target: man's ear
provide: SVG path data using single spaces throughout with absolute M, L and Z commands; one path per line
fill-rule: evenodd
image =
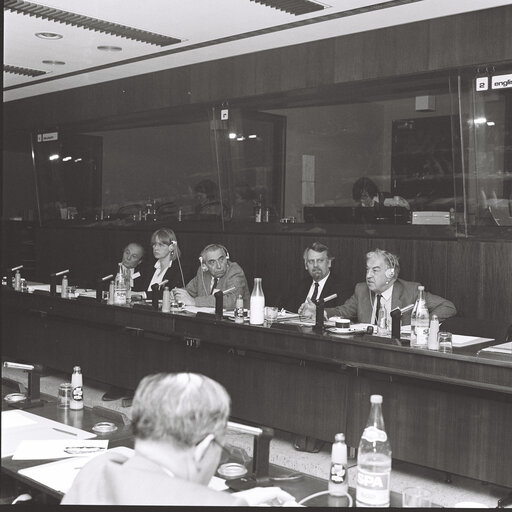
M 214 440 L 214 435 L 212 434 L 208 434 L 204 439 L 197 444 L 194 450 L 194 462 L 199 463 L 203 458 L 212 441 Z

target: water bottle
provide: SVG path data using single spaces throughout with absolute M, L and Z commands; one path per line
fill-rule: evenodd
M 244 307 L 243 298 L 241 294 L 239 294 L 238 298 L 237 298 L 235 307 L 234 314 L 235 323 L 243 324 L 244 322 Z
M 123 265 L 119 264 L 119 271 L 115 278 L 114 285 L 114 299 L 113 303 L 116 305 L 125 305 L 127 301 L 127 296 L 126 281 L 122 270 L 122 266 Z
M 427 348 L 430 350 L 439 350 L 439 342 L 438 338 L 439 328 L 439 320 L 437 315 L 433 314 L 430 323 Z
M 357 507 L 389 507 L 390 501 L 391 447 L 385 429 L 382 411 L 382 395 L 371 395 L 371 408 L 368 420 L 360 441 L 358 452 L 357 463 L 356 502 Z
M 262 288 L 261 278 L 254 278 L 254 285 L 252 293 L 250 299 L 250 314 L 249 323 L 252 325 L 264 325 L 264 317 L 265 299 L 264 294 Z
M 332 496 L 340 496 L 345 495 L 348 491 L 347 453 L 347 447 L 345 443 L 345 436 L 342 432 L 335 435 L 335 441 L 332 446 L 331 465 L 329 477 L 328 488 L 329 494 Z
M 17 291 L 21 291 L 21 275 L 19 270 L 16 270 L 14 278 L 14 290 Z
M 166 286 L 165 286 L 163 291 L 162 300 L 162 312 L 167 313 L 169 313 L 171 309 L 170 291 L 168 287 Z
M 62 278 L 61 287 L 61 298 L 67 298 L 68 296 L 68 280 L 66 275 L 65 274 Z
M 381 336 L 385 336 L 389 335 L 388 322 L 386 310 L 384 304 L 381 303 L 378 313 L 377 320 L 378 331 L 378 335 Z
M 424 286 L 419 285 L 418 288 L 418 296 L 415 307 L 415 321 L 414 328 L 415 334 L 414 339 L 414 343 L 411 335 L 411 347 L 422 348 L 427 348 L 430 322 L 429 314 L 424 296 Z M 411 333 L 412 335 L 412 318 L 411 320 Z
M 84 408 L 83 399 L 83 379 L 80 366 L 73 366 L 73 373 L 71 378 L 72 390 L 72 397 L 70 403 L 70 409 L 75 410 L 80 410 Z

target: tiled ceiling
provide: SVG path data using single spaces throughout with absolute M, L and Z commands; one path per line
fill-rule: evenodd
M 4 102 L 10 100 L 211 60 L 421 20 L 510 4 L 510 0 L 203 0 L 50 0 L 31 2 L 20 0 L 4 0 Z

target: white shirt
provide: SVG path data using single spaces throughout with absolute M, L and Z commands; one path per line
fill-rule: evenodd
M 171 260 L 168 266 L 162 270 L 160 270 L 160 262 L 158 261 L 154 264 L 155 271 L 152 278 L 150 283 L 147 289 L 147 291 L 152 291 L 152 286 L 157 283 L 160 284 L 163 280 L 163 278 L 166 272 L 172 265 L 173 261 Z
M 387 321 L 387 325 L 391 327 L 391 319 L 390 312 L 391 314 L 392 297 L 393 285 L 381 293 L 381 299 L 380 303 L 384 308 L 386 312 Z M 376 317 L 378 315 L 378 311 L 376 311 L 377 303 L 377 293 L 372 301 L 371 299 L 372 305 L 372 315 L 370 323 L 374 325 Z
M 322 279 L 322 280 L 318 281 L 318 293 L 316 298 L 318 299 L 320 297 L 325 284 L 330 274 L 330 273 Z M 307 299 L 308 297 L 310 300 L 314 293 L 315 287 L 315 281 L 313 281 L 307 295 Z

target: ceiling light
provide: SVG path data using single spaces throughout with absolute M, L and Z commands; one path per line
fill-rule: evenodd
M 42 39 L 51 40 L 57 40 L 62 38 L 63 36 L 60 34 L 55 33 L 51 32 L 37 32 L 39 33 L 35 33 L 35 36 Z
M 487 126 L 495 126 L 495 122 L 491 121 L 489 121 L 485 124 L 487 124 Z
M 251 139 L 256 139 L 257 137 L 257 135 L 256 134 L 252 134 L 247 137 Z
M 49 160 L 52 161 L 57 160 L 59 159 L 59 155 L 57 154 L 53 154 L 49 156 Z
M 111 52 L 115 52 L 122 51 L 122 47 L 117 46 L 105 45 L 99 45 L 101 46 L 97 46 L 97 49 L 101 51 Z
M 230 139 L 235 139 L 237 138 L 237 134 L 232 132 L 231 133 L 230 132 L 228 136 L 229 138 Z
M 67 156 L 62 159 L 63 162 L 69 161 L 73 158 L 71 156 Z
M 43 60 L 42 62 L 43 64 L 54 65 L 65 65 L 65 63 L 64 61 L 54 60 Z

